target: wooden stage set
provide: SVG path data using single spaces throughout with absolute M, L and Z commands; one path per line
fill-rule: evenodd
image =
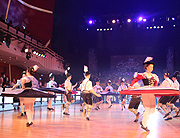
M 33 125 L 29 127 L 26 127 L 26 116 L 20 116 L 21 112 L 17 110 L 15 110 L 0 112 L 0 138 L 132 138 L 136 137 L 141 138 L 180 138 L 180 118 L 174 118 L 168 122 L 163 120 L 164 113 L 157 111 L 150 117 L 148 124 L 150 132 L 146 132 L 142 130 L 139 123 L 142 119 L 143 110 L 144 110 L 142 105 L 140 105 L 139 110 L 141 113 L 139 121 L 137 123 L 133 122 L 135 118 L 134 114 L 127 110 L 128 104 L 122 112 L 120 104 L 113 104 L 112 108 L 108 109 L 108 104 L 102 104 L 100 110 L 91 109 L 90 120 L 89 122 L 82 116 L 82 112 L 80 112 L 80 104 L 72 104 L 69 110 L 70 116 L 66 116 L 62 114 L 61 105 L 54 105 L 55 111 L 48 111 L 46 106 L 34 107 L 34 118 Z M 171 115 L 175 115 L 174 111 Z

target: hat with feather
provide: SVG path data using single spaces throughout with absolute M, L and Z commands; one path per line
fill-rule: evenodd
M 87 76 L 91 74 L 88 70 L 88 67 L 84 65 L 84 70 L 85 76 Z
M 73 76 L 69 73 L 70 67 L 69 67 L 65 70 L 65 74 L 68 79 L 69 76 Z
M 153 58 L 154 57 L 147 57 L 144 62 L 143 65 L 148 64 L 153 64 L 154 65 L 156 63 L 152 62 Z

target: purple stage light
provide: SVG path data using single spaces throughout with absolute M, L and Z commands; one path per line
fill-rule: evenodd
M 143 19 L 143 22 L 146 22 L 147 20 L 148 19 Z
M 139 16 L 138 21 L 142 21 L 143 19 L 143 17 L 140 17 Z
M 93 24 L 93 20 L 89 20 L 88 22 L 90 25 Z
M 173 16 L 172 18 L 173 22 L 175 19 Z

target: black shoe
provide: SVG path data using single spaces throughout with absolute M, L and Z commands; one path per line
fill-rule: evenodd
M 51 110 L 51 108 L 47 107 L 48 110 Z
M 86 109 L 84 109 L 82 115 L 83 116 L 85 116 L 86 112 Z
M 83 109 L 80 109 L 81 112 L 83 112 Z
M 143 126 L 142 121 L 140 123 L 142 129 L 144 129 L 146 131 L 150 131 L 148 128 Z
M 162 117 L 165 118 L 170 114 L 170 112 L 164 115 L 166 116 Z
M 179 115 L 180 111 L 180 109 L 177 113 L 177 117 Z
M 151 131 L 146 127 L 142 126 L 140 127 L 146 131 Z
M 172 120 L 172 117 L 167 117 L 169 118 L 165 119 L 165 121 Z
M 65 112 L 62 113 L 65 115 L 71 115 L 69 113 Z
M 21 117 L 22 116 L 25 114 L 21 113 Z
M 93 108 L 96 110 L 98 110 L 98 108 Z
M 125 110 L 125 105 L 124 108 Z
M 51 111 L 54 111 L 54 108 L 50 108 Z
M 134 122 L 138 122 L 138 119 L 135 119 Z
M 87 118 L 85 119 L 89 121 L 91 119 L 89 117 L 85 117 Z
M 33 122 L 29 123 L 30 122 L 26 123 L 26 126 L 29 127 L 33 124 Z
M 65 104 L 63 104 L 62 107 L 63 111 L 65 108 Z
M 162 109 L 159 108 L 155 108 L 159 111 Z
M 180 115 L 176 115 L 174 116 L 173 117 L 173 118 L 180 117 Z
M 24 115 L 26 115 L 26 112 L 24 112 Z
M 136 115 L 136 117 L 139 117 L 140 113 L 138 112 Z
M 107 108 L 111 108 L 112 107 L 112 103 L 111 105 Z
M 99 108 L 101 107 L 97 106 L 98 109 L 101 109 Z

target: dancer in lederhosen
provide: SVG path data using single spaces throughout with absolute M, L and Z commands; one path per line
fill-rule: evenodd
M 120 95 L 121 101 L 121 105 L 122 111 L 124 107 L 125 109 L 126 99 L 126 95 L 122 94 Z M 128 86 L 126 86 L 124 81 L 122 79 L 121 84 L 120 86 L 119 86 L 117 91 L 119 92 L 125 90 L 129 89 L 126 87 Z
M 131 98 L 128 108 L 128 110 L 132 112 L 132 114 L 133 112 L 136 118 L 134 121 L 135 122 L 137 122 L 139 118 L 140 112 L 138 112 L 138 108 L 141 101 L 141 99 L 140 95 L 132 95 Z M 139 88 L 141 86 L 139 82 L 137 82 L 132 86 L 135 88 Z M 134 74 L 134 77 L 132 78 L 136 78 L 138 74 L 136 71 Z
M 171 96 L 170 101 L 167 103 L 168 107 L 169 105 L 170 107 L 174 112 L 175 110 L 176 116 L 175 114 L 174 119 L 176 117 L 180 117 L 179 112 L 180 114 L 180 110 L 175 106 L 176 101 L 179 99 L 179 95 L 177 96 Z M 173 74 L 172 79 L 174 83 L 173 82 L 173 87 L 178 90 L 179 90 L 179 81 L 178 83 L 177 78 L 180 74 L 180 72 L 178 71 L 177 71 Z
M 142 80 L 144 84 L 144 86 L 157 86 L 159 81 L 159 79 L 157 75 L 152 73 L 154 65 L 154 63 L 150 60 L 154 59 L 151 57 L 147 57 L 143 64 L 144 65 L 144 69 L 147 71 L 143 73 L 139 73 L 137 77 L 133 79 L 132 83 L 130 85 L 129 89 L 131 89 L 134 84 L 140 80 Z M 145 131 L 149 131 L 149 129 L 147 127 L 147 122 L 151 113 L 152 115 L 155 111 L 156 104 L 155 99 L 155 98 L 154 94 L 142 94 L 142 98 L 144 109 L 145 107 L 145 111 L 144 113 L 142 122 L 140 122 L 141 126 L 141 128 L 145 130 Z
M 100 87 L 100 82 L 99 78 L 96 78 L 95 82 L 96 80 L 96 84 L 93 88 L 94 91 L 98 94 L 100 94 L 103 90 L 101 86 Z M 101 103 L 102 105 L 103 101 L 102 97 L 99 97 L 95 96 L 96 106 L 95 110 L 99 110 L 100 109 L 99 105 L 100 106 Z
M 81 90 L 83 94 L 83 100 L 85 101 L 86 105 L 84 110 L 83 111 L 82 115 L 85 116 L 86 112 L 87 112 L 86 120 L 88 120 L 89 122 L 90 118 L 89 117 L 92 106 L 93 101 L 92 100 L 92 94 L 97 95 L 95 96 L 101 97 L 101 95 L 94 92 L 92 85 L 92 82 L 89 80 L 91 75 L 89 71 L 88 72 L 88 67 L 86 66 L 84 66 L 85 78 L 82 83 L 81 88 Z
M 47 88 L 56 88 L 57 87 L 57 83 L 54 81 L 55 79 L 54 75 L 51 73 L 49 75 L 50 80 L 47 84 Z M 55 110 L 54 109 L 53 107 L 52 109 L 52 102 L 53 98 L 49 98 L 48 105 L 47 109 L 51 111 Z M 51 94 L 55 94 L 53 92 L 49 92 Z
M 65 74 L 67 78 L 65 82 L 65 94 L 67 101 L 66 106 L 65 104 L 65 109 L 63 113 L 65 115 L 69 115 L 71 114 L 67 113 L 67 109 L 68 110 L 70 105 L 72 102 L 72 91 L 74 87 L 76 87 L 77 84 L 76 83 L 73 87 L 71 81 L 72 75 L 68 72 L 70 69 L 70 68 L 69 66 L 65 72 Z
M 38 81 L 34 76 L 36 71 L 39 68 L 36 64 L 35 66 L 28 68 L 27 67 L 26 73 L 26 77 L 23 78 L 21 83 L 22 89 L 31 88 L 39 88 Z M 37 98 L 24 98 L 24 103 L 26 111 L 27 119 L 28 122 L 26 124 L 27 127 L 31 126 L 33 124 L 32 119 L 33 121 L 33 116 L 34 112 L 33 109 L 34 103 L 36 99 Z
M 21 116 L 26 115 L 26 112 L 24 108 L 24 100 L 23 102 L 24 98 L 20 97 L 19 98 L 21 111 Z M 13 86 L 12 90 L 18 87 L 22 88 L 21 87 L 21 84 L 22 80 L 26 75 L 26 71 L 23 71 L 22 73 L 22 77 L 19 81 L 18 79 L 17 83 Z
M 113 86 L 112 88 L 111 84 L 112 83 L 110 79 L 107 84 L 108 85 L 105 89 L 105 91 L 113 92 Z M 106 100 L 107 101 L 109 106 L 107 107 L 110 108 L 112 107 L 112 103 L 111 102 L 112 96 L 111 95 L 107 95 Z
M 168 121 L 166 120 L 171 120 L 172 118 L 171 114 L 170 116 L 170 111 L 167 106 L 166 104 L 170 101 L 171 96 L 162 96 L 159 100 L 159 101 L 158 105 L 163 109 L 166 114 L 164 115 L 166 116 L 162 117 L 167 119 L 164 120 Z M 164 73 L 164 79 L 166 80 L 163 81 L 161 86 L 164 87 L 168 87 L 171 88 L 169 87 L 173 88 L 173 82 L 170 78 L 169 80 L 169 73 Z M 167 116 L 168 118 L 166 118 Z

